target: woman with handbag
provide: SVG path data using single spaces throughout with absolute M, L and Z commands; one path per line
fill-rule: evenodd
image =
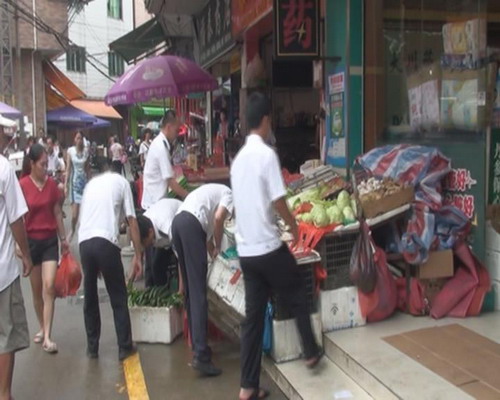
M 58 242 L 61 242 L 62 251 L 65 255 L 69 250 L 69 245 L 66 239 L 60 200 L 61 194 L 55 181 L 47 175 L 48 158 L 46 149 L 41 145 L 35 144 L 31 148 L 28 154 L 31 170 L 29 175 L 21 179 L 20 184 L 24 194 L 29 210 L 25 217 L 25 221 L 31 256 L 34 268 L 30 276 L 34 306 L 41 330 L 34 337 L 34 343 L 42 343 L 43 350 L 52 354 L 57 353 L 58 349 L 56 343 L 51 340 L 51 334 L 54 311 L 55 291 L 54 287 L 59 257 L 59 251 Z

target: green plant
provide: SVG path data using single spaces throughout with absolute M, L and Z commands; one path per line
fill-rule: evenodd
M 177 292 L 173 293 L 170 292 L 168 287 L 153 287 L 146 289 L 138 289 L 133 287 L 132 283 L 129 283 L 127 288 L 128 296 L 128 305 L 131 307 L 175 307 L 180 308 L 183 304 L 183 296 Z

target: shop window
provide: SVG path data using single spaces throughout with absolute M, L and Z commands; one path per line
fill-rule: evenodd
M 122 0 L 108 0 L 107 3 L 108 17 L 115 19 L 122 19 Z
M 84 47 L 74 46 L 67 51 L 66 58 L 66 62 L 67 70 L 70 71 L 84 73 L 86 72 L 86 50 Z
M 369 149 L 383 142 L 400 142 L 416 136 L 422 137 L 446 136 L 451 134 L 472 135 L 484 132 L 491 122 L 491 107 L 496 76 L 496 69 L 490 62 L 494 49 L 488 46 L 493 23 L 487 17 L 500 11 L 500 2 L 484 0 L 389 0 L 377 1 L 365 0 L 365 147 Z
M 125 64 L 123 58 L 118 54 L 114 52 L 108 52 L 108 67 L 109 75 L 113 77 L 117 76 L 121 76 L 124 72 L 124 66 Z

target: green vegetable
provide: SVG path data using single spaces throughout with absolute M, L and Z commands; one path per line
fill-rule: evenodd
M 318 227 L 323 227 L 329 225 L 330 220 L 325 209 L 322 205 L 316 204 L 311 211 L 311 213 L 313 220 L 314 225 Z
M 355 199 L 353 197 L 351 200 L 351 207 L 355 216 L 357 217 L 358 216 L 357 203 Z
M 299 214 L 298 218 L 302 221 L 306 223 L 311 223 L 313 222 L 313 218 L 311 213 L 302 213 L 304 214 Z
M 345 190 L 344 190 L 340 192 L 337 198 L 337 207 L 338 205 L 339 209 L 344 210 L 344 208 L 350 206 L 350 203 L 351 199 L 349 193 Z
M 351 207 L 349 206 L 348 206 L 343 209 L 344 222 L 345 224 L 349 224 L 355 222 L 356 220 L 356 218 Z
M 343 214 L 341 210 L 335 205 L 334 205 L 327 209 L 327 214 L 329 218 L 330 223 L 333 224 L 339 224 L 343 222 Z
M 311 202 L 313 203 L 318 201 L 322 201 L 321 199 L 322 193 L 324 193 L 328 188 L 325 184 L 317 187 L 311 188 L 294 196 L 290 197 L 287 201 L 289 208 L 292 210 L 302 203 L 307 202 Z
M 179 294 L 177 292 L 171 293 L 168 287 L 153 287 L 143 290 L 134 288 L 132 283 L 130 282 L 127 287 L 128 297 L 128 305 L 132 307 L 181 307 L 183 304 L 183 297 Z

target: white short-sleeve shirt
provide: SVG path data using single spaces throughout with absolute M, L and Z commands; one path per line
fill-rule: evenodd
M 119 240 L 119 226 L 122 214 L 126 217 L 136 217 L 132 193 L 129 182 L 122 176 L 113 172 L 107 172 L 94 178 L 86 185 L 82 199 L 80 215 L 80 226 L 78 234 L 78 241 L 80 243 L 93 238 L 103 238 L 118 246 Z
M 48 161 L 47 172 L 52 173 L 60 171 L 64 169 L 57 154 L 56 154 L 54 150 L 52 154 L 48 154 Z
M 213 235 L 215 213 L 220 206 L 224 207 L 231 215 L 233 212 L 233 199 L 231 189 L 224 185 L 220 184 L 205 184 L 196 189 L 188 195 L 180 207 L 178 213 L 185 211 L 190 213 L 196 217 L 200 223 L 208 238 L 209 238 Z
M 9 162 L 6 158 L 0 155 L 0 292 L 9 286 L 19 276 L 20 270 L 20 261 L 15 254 L 15 242 L 10 225 L 26 214 L 28 210 L 21 187 Z
M 178 210 L 182 203 L 181 201 L 174 199 L 162 199 L 150 207 L 143 215 L 152 221 L 155 234 L 155 240 L 154 247 L 165 247 L 170 244 L 171 236 L 171 230 L 172 222 Z
M 147 158 L 147 157 L 151 143 L 144 141 L 140 144 L 139 151 L 139 155 L 144 155 L 144 160 L 148 159 Z
M 286 195 L 286 190 L 283 180 L 278 157 L 274 150 L 263 142 L 261 137 L 255 134 L 250 134 L 247 138 L 245 144 L 235 158 L 231 168 L 231 185 L 233 192 L 236 220 L 236 235 L 237 249 L 240 256 L 249 257 L 265 255 L 279 248 L 282 244 L 276 221 L 273 202 Z
M 151 143 L 145 164 L 143 177 L 144 187 L 142 201 L 142 208 L 147 209 L 166 195 L 168 188 L 168 179 L 173 178 L 175 174 L 171 163 L 170 144 L 162 132 Z

